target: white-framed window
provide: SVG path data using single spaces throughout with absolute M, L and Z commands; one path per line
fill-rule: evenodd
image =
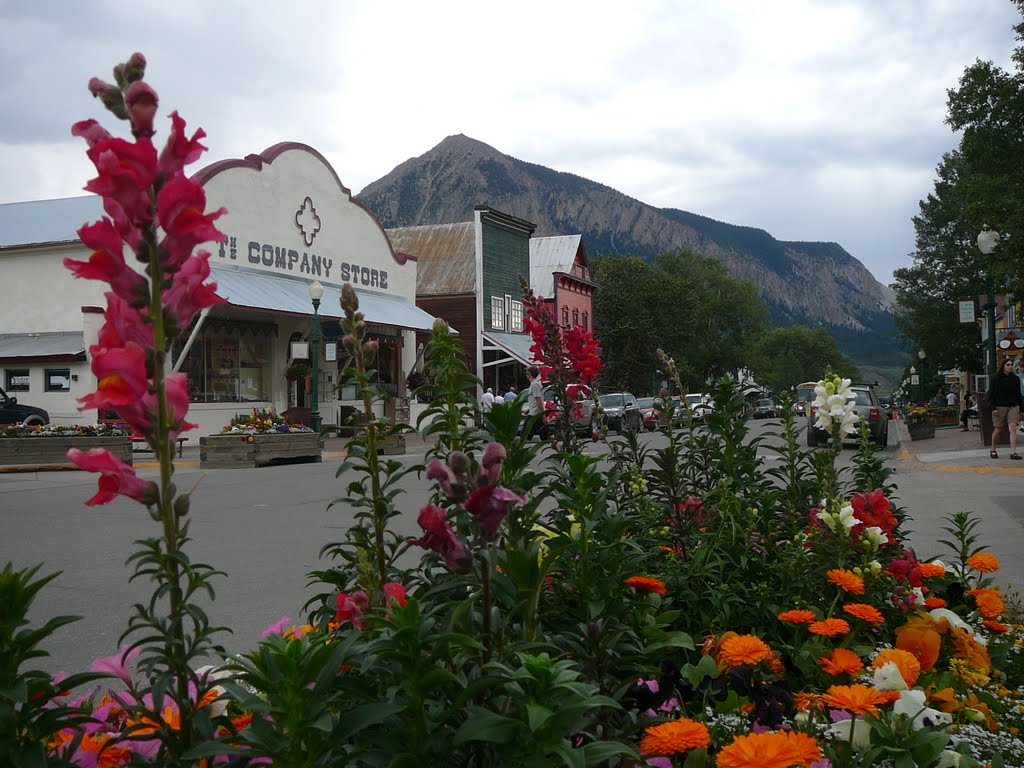
M 492 296 L 491 301 L 491 327 L 495 330 L 505 330 L 505 309 L 503 297 Z
M 510 330 L 513 332 L 522 332 L 523 328 L 523 304 L 519 301 L 511 301 L 510 322 Z

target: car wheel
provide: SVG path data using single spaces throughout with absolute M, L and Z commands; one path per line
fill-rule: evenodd
M 888 440 L 888 425 L 886 425 L 883 431 L 875 441 L 878 446 L 883 448 L 887 446 Z
M 26 418 L 23 423 L 24 426 L 42 426 L 44 422 L 39 416 L 34 416 L 34 415 Z

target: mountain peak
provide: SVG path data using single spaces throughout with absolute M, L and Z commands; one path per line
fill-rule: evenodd
M 730 224 L 685 211 L 651 206 L 599 183 L 504 155 L 488 144 L 460 133 L 448 136 L 425 154 L 409 159 L 357 195 L 376 214 L 385 228 L 470 221 L 476 205 L 483 204 L 537 224 L 536 236 L 582 234 L 587 252 L 593 256 L 637 255 L 651 262 L 660 253 L 688 249 L 721 260 L 734 277 L 752 281 L 770 308 L 776 325 L 801 324 L 830 327 L 851 358 L 867 361 L 867 356 L 854 353 L 850 344 L 875 352 L 871 357 L 898 362 L 902 353 L 893 337 L 890 291 L 879 283 L 861 263 L 836 243 L 780 241 L 764 230 Z

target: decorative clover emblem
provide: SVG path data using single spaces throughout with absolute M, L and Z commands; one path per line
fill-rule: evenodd
M 314 239 L 321 227 L 321 221 L 317 213 L 310 197 L 306 196 L 302 204 L 295 213 L 294 220 L 302 235 L 305 245 L 308 247 L 312 246 Z

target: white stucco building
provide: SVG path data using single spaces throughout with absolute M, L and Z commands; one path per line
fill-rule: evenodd
M 319 410 L 324 424 L 339 424 L 343 407 L 357 405 L 354 387 L 342 385 L 341 372 L 349 363 L 340 342 L 340 287 L 347 281 L 355 286 L 371 337 L 380 341 L 379 377 L 398 397 L 398 417 L 403 417 L 404 383 L 417 358 L 415 331 L 431 327 L 434 317 L 415 306 L 417 267 L 415 258 L 395 251 L 376 217 L 350 194 L 324 156 L 304 144 L 282 143 L 244 159 L 216 162 L 194 175 L 206 191 L 208 211 L 224 206 L 229 212 L 216 223 L 229 242 L 211 245 L 211 279 L 228 303 L 203 312 L 176 342 L 168 365 L 188 373 L 191 404 L 188 418 L 199 425 L 196 435 L 215 433 L 236 414 L 269 407 L 279 411 L 310 406 L 305 380 L 286 379 L 295 343 L 308 339 L 313 308 L 307 288 L 315 278 L 326 288 L 319 309 L 324 340 L 319 346 Z M 61 264 L 65 257 L 87 260 L 89 253 L 75 232 L 83 224 L 103 215 L 100 198 L 81 197 L 0 205 L 0 384 L 20 401 L 48 409 L 52 423 L 93 423 L 104 414 L 77 411 L 77 399 L 96 389 L 86 353 L 102 324 L 104 283 L 74 278 Z

